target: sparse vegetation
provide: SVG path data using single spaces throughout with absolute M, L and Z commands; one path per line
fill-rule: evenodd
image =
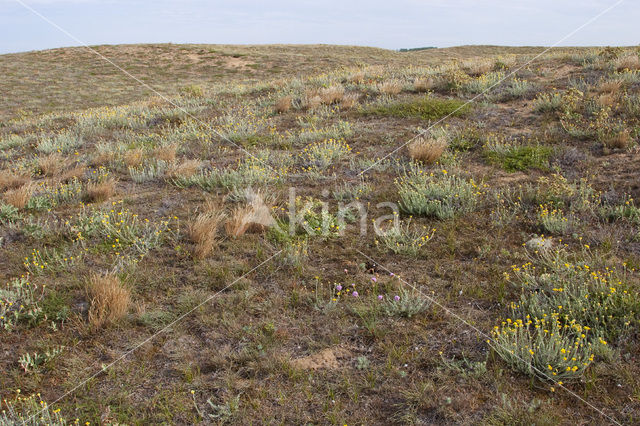
M 94 47 L 167 97 L 152 97 L 83 50 L 73 48 L 0 56 L 1 86 L 10 96 L 0 99 L 0 292 L 0 424 L 195 424 L 199 423 L 314 424 L 478 424 L 635 423 L 640 367 L 635 360 L 639 345 L 640 221 L 637 148 L 640 137 L 640 80 L 636 48 L 555 48 L 523 66 L 544 49 L 471 46 L 400 53 L 381 49 L 334 46 L 131 45 Z M 578 395 L 611 418 L 606 419 L 574 396 Z

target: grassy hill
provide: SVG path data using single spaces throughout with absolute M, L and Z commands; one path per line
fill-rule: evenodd
M 248 83 L 266 80 L 270 81 L 321 72 L 344 66 L 371 65 L 427 65 L 454 58 L 461 59 L 479 55 L 516 53 L 523 54 L 541 51 L 541 48 L 511 48 L 491 46 L 467 46 L 419 52 L 400 53 L 383 49 L 351 46 L 311 45 L 265 45 L 261 46 L 148 44 L 144 45 L 125 45 L 93 46 L 93 50 L 163 94 L 176 95 L 180 88 L 191 84 L 214 85 L 234 83 Z M 128 103 L 155 94 L 89 49 L 78 47 L 0 55 L 0 90 L 4 95 L 0 101 L 0 121 L 26 114 L 71 111 L 85 108 Z
M 95 48 L 167 97 L 160 97 L 84 49 L 72 48 L 0 56 L 0 92 L 0 174 L 0 398 L 9 421 L 36 415 L 40 422 L 62 425 L 62 420 L 108 424 L 534 424 L 634 424 L 640 414 L 639 320 L 640 198 L 640 58 L 633 48 L 555 50 L 530 62 L 542 47 L 467 46 L 400 53 L 381 49 L 339 46 L 130 45 Z

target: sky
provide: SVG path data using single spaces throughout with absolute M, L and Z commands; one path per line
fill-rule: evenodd
M 553 45 L 620 0 L 304 0 L 208 0 L 0 0 L 0 54 L 69 46 L 134 43 L 305 44 L 315 43 L 372 46 L 393 49 L 429 46 L 443 47 L 473 44 L 544 46 Z M 620 4 L 558 45 L 564 46 L 617 45 L 636 45 L 640 43 L 640 6 L 638 0 L 623 0 Z M 24 6 L 29 6 L 64 30 L 66 34 Z

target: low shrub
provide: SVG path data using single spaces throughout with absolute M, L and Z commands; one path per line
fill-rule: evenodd
M 578 380 L 583 376 L 584 372 L 593 361 L 595 349 L 590 341 L 590 332 L 574 321 L 567 323 L 560 319 L 560 314 L 554 313 L 550 315 L 545 314 L 541 317 L 528 316 L 523 319 L 508 319 L 499 326 L 495 326 L 490 343 L 497 354 L 514 369 L 528 375 L 534 376 L 546 381 L 553 381 L 561 383 L 565 381 Z
M 637 326 L 640 313 L 640 297 L 626 282 L 623 275 L 611 268 L 602 270 L 583 261 L 573 262 L 560 252 L 544 253 L 541 267 L 537 268 L 530 263 L 520 266 L 513 267 L 514 283 L 525 291 L 515 309 L 537 317 L 553 312 L 557 313 L 559 321 L 574 321 L 589 330 L 596 341 L 601 338 L 605 341 L 615 342 L 626 335 Z
M 43 313 L 39 304 L 43 297 L 44 288 L 39 288 L 37 284 L 29 282 L 28 277 L 24 277 L 14 279 L 7 283 L 4 287 L 0 287 L 0 329 L 7 330 L 13 329 L 19 322 L 23 321 L 33 324 L 39 321 L 42 317 Z
M 477 204 L 478 198 L 481 192 L 473 180 L 469 180 L 450 174 L 445 170 L 434 173 L 428 173 L 416 168 L 412 168 L 397 180 L 396 184 L 400 198 L 400 206 L 403 211 L 409 214 L 421 216 L 431 216 L 441 219 L 449 219 L 461 214 L 473 211 Z
M 566 234 L 570 229 L 573 221 L 568 217 L 565 214 L 562 210 L 556 209 L 547 205 L 540 205 L 537 213 L 538 223 L 544 232 L 552 234 Z
M 351 147 L 342 139 L 335 140 L 333 139 L 329 139 L 321 142 L 314 143 L 306 147 L 301 154 L 305 166 L 310 167 L 318 168 L 322 170 L 326 169 L 333 164 L 333 163 L 351 152 Z
M 403 286 L 395 296 L 388 295 L 384 296 L 384 303 L 383 308 L 385 313 L 390 316 L 397 316 L 409 318 L 427 311 L 432 306 L 432 300 L 424 295 L 419 291 L 415 289 L 408 289 Z
M 424 226 L 420 229 L 415 229 L 411 227 L 411 221 L 404 223 L 400 223 L 396 226 L 389 226 L 389 228 L 383 231 L 381 236 L 376 240 L 376 244 L 382 243 L 383 247 L 396 254 L 417 255 L 422 247 L 428 243 L 434 237 L 435 229 L 430 231 Z

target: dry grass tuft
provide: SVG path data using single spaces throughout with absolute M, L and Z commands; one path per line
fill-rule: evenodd
M 275 221 L 272 216 L 270 207 L 265 202 L 262 195 L 258 192 L 248 192 L 247 197 L 248 205 L 244 206 L 238 207 L 233 211 L 230 219 L 225 224 L 225 230 L 228 235 L 235 238 L 243 235 L 248 232 L 251 233 L 262 233 L 268 228 L 274 225 Z
M 159 160 L 164 161 L 168 163 L 174 162 L 176 158 L 178 147 L 176 144 L 172 144 L 156 148 L 153 152 L 153 157 Z
M 150 98 L 149 98 L 147 102 L 147 106 L 152 109 L 155 108 L 159 108 L 172 106 L 167 100 L 159 96 L 154 96 Z
M 130 292 L 128 288 L 123 285 L 117 276 L 110 274 L 93 274 L 90 278 L 87 288 L 87 296 L 90 303 L 90 307 L 88 313 L 88 318 L 90 326 L 97 329 L 115 322 L 126 316 L 131 300 Z
M 597 102 L 602 106 L 609 107 L 613 107 L 613 105 L 617 103 L 618 99 L 619 98 L 617 94 L 613 93 L 603 93 L 597 98 Z
M 19 187 L 27 183 L 31 179 L 27 176 L 18 174 L 8 170 L 2 170 L 0 173 L 0 191 L 4 191 L 8 189 L 14 189 Z
M 89 163 L 92 166 L 105 166 L 115 161 L 117 157 L 116 153 L 112 152 L 99 152 L 90 158 Z
M 277 100 L 275 104 L 275 112 L 280 114 L 288 112 L 291 108 L 293 99 L 292 96 L 288 95 Z
M 243 206 L 234 209 L 229 220 L 225 224 L 225 231 L 228 236 L 235 238 L 244 235 L 248 231 L 251 224 L 251 219 L 253 214 L 253 210 L 251 206 Z
M 62 155 L 56 152 L 45 156 L 39 157 L 37 161 L 38 167 L 42 175 L 51 177 L 59 174 L 66 166 L 67 161 L 62 157 Z
M 610 148 L 621 149 L 625 149 L 629 147 L 632 141 L 631 133 L 628 129 L 624 129 L 606 140 L 605 145 Z
M 403 86 L 401 82 L 396 80 L 388 80 L 378 85 L 378 90 L 382 93 L 388 95 L 395 95 L 399 94 L 402 90 Z
M 610 81 L 605 81 L 599 84 L 597 88 L 598 93 L 606 93 L 615 94 L 619 92 L 621 90 L 622 86 L 622 81 L 618 80 L 608 80 Z
M 62 172 L 58 177 L 59 181 L 64 182 L 68 182 L 76 178 L 80 179 L 86 174 L 87 168 L 83 165 L 77 165 L 71 169 Z
M 439 159 L 445 150 L 448 144 L 445 138 L 431 138 L 427 136 L 421 136 L 409 144 L 408 149 L 410 157 L 415 161 L 419 161 L 425 164 L 429 164 L 433 163 Z
M 353 84 L 359 84 L 363 82 L 365 78 L 365 74 L 364 71 L 357 71 L 350 75 L 347 80 L 349 82 Z
M 109 179 L 102 182 L 89 182 L 87 185 L 87 199 L 92 202 L 102 202 L 107 200 L 114 195 L 117 182 L 115 179 Z
M 218 243 L 217 234 L 218 236 L 218 228 L 224 219 L 225 215 L 221 208 L 215 204 L 208 202 L 205 207 L 204 211 L 196 216 L 189 224 L 187 229 L 190 240 L 195 244 L 194 253 L 195 257 L 201 259 L 209 255 Z
M 462 67 L 469 75 L 477 77 L 490 71 L 494 68 L 494 61 L 490 59 L 486 58 L 476 58 L 476 59 L 465 61 L 462 65 Z
M 168 172 L 168 176 L 175 178 L 178 177 L 190 177 L 196 174 L 202 165 L 202 163 L 200 160 L 192 159 L 187 159 L 178 164 L 174 164 L 170 165 Z
M 630 70 L 636 70 L 640 69 L 640 56 L 637 54 L 629 54 L 618 57 L 614 62 L 614 65 L 617 70 L 620 71 L 627 69 Z
M 345 90 L 343 86 L 339 85 L 336 85 L 321 89 L 319 95 L 319 96 L 323 104 L 327 104 L 328 105 L 337 103 L 341 101 L 344 95 Z
M 124 155 L 123 159 L 127 167 L 135 167 L 141 165 L 143 161 L 144 155 L 144 151 L 139 148 L 127 151 Z
M 313 96 L 308 96 L 304 98 L 303 106 L 304 108 L 309 110 L 313 110 L 317 108 L 321 105 L 322 105 L 322 99 L 320 96 L 316 95 L 311 95 Z
M 29 201 L 33 192 L 34 188 L 33 184 L 29 182 L 16 189 L 9 190 L 5 192 L 4 197 L 5 202 L 19 209 L 21 209 L 25 207 Z
M 431 90 L 435 87 L 436 83 L 434 79 L 429 77 L 422 77 L 424 78 L 419 78 L 414 81 L 414 90 L 417 92 L 427 92 Z
M 342 99 L 340 103 L 340 107 L 343 109 L 350 109 L 354 107 L 358 104 L 359 98 L 359 94 L 355 93 L 350 93 L 345 95 Z

